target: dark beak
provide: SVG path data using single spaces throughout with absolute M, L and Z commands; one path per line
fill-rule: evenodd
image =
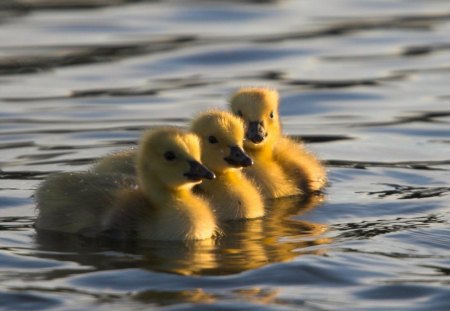
M 263 123 L 262 121 L 257 121 L 253 122 L 249 122 L 246 134 L 246 138 L 252 141 L 253 143 L 257 144 L 263 141 L 267 135 L 264 128 Z
M 225 161 L 233 166 L 238 167 L 247 167 L 253 165 L 253 162 L 251 158 L 245 153 L 243 149 L 237 146 L 234 146 L 230 147 L 230 155 L 224 158 Z
M 189 179 L 195 181 L 199 181 L 203 179 L 207 179 L 211 180 L 216 178 L 215 174 L 208 169 L 203 165 L 200 163 L 196 161 L 189 161 L 190 169 L 187 173 L 183 174 Z

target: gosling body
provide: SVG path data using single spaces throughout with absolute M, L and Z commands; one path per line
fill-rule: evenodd
M 125 150 L 110 154 L 102 158 L 96 162 L 90 170 L 90 171 L 94 173 L 107 174 L 115 173 L 113 174 L 121 174 L 135 176 L 136 174 L 136 161 L 137 149 L 133 148 L 131 149 Z
M 289 137 L 283 136 L 274 147 L 274 158 L 288 175 L 290 179 L 295 180 L 298 186 L 306 193 L 320 192 L 326 185 L 327 181 L 326 170 L 324 166 L 313 153 L 311 153 L 301 141 L 297 141 Z
M 168 193 L 161 189 L 159 195 L 151 201 L 138 189 L 127 189 L 119 192 L 118 197 L 118 202 L 116 205 L 105 218 L 103 225 L 107 230 L 107 235 L 111 236 L 118 239 L 159 240 L 173 241 L 182 240 L 202 240 L 210 238 L 220 231 L 216 225 L 216 219 L 207 201 L 196 195 L 189 189 L 177 191 L 174 193 Z
M 34 226 L 38 229 L 91 236 L 99 234 L 101 230 L 103 217 L 115 203 L 116 192 L 123 188 L 131 188 L 135 186 L 134 181 L 117 175 L 105 175 L 89 172 L 76 172 L 72 173 L 59 173 L 51 175 L 42 183 L 35 193 L 35 197 L 37 204 L 37 209 L 39 213 Z
M 245 169 L 245 174 L 258 185 L 261 190 L 261 192 L 266 198 L 270 199 L 304 194 L 300 187 L 298 187 L 294 179 L 289 176 L 284 169 L 276 159 L 273 150 L 254 150 L 250 148 L 247 148 L 248 153 L 254 160 L 255 164 L 251 167 Z
M 218 179 L 206 182 L 199 187 L 201 192 L 209 199 L 213 207 L 215 213 L 220 221 L 236 220 L 241 219 L 252 219 L 264 216 L 264 204 L 260 193 L 253 182 L 252 182 L 240 171 L 228 171 L 216 175 Z

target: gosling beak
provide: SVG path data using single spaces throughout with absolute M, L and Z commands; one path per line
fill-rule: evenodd
M 247 167 L 253 165 L 253 162 L 251 158 L 245 153 L 243 149 L 238 146 L 231 146 L 230 148 L 230 152 L 229 156 L 225 157 L 224 160 L 228 163 L 235 167 Z
M 250 140 L 254 143 L 256 144 L 260 143 L 264 140 L 267 135 L 262 121 L 256 121 L 252 122 L 249 122 L 248 125 L 246 134 L 246 138 Z
M 187 173 L 184 173 L 184 177 L 185 176 L 189 179 L 195 181 L 199 181 L 203 179 L 207 179 L 211 180 L 216 178 L 215 174 L 208 169 L 203 165 L 200 163 L 196 161 L 189 161 L 190 169 Z

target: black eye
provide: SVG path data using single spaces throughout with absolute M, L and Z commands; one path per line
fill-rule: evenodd
M 269 116 L 270 116 L 271 120 L 272 119 L 274 118 L 274 114 L 273 111 L 272 111 Z
M 169 161 L 171 161 L 175 159 L 176 157 L 174 153 L 170 151 L 166 151 L 168 152 L 164 153 L 164 158 Z
M 239 110 L 238 109 L 237 114 L 241 117 L 243 117 L 243 115 L 241 111 Z
M 214 136 L 209 136 L 208 139 L 209 143 L 213 144 L 218 143 L 218 141 L 216 137 Z

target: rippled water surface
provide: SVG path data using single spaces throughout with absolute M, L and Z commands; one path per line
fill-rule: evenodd
M 230 1 L 8 0 L 0 4 L 0 308 L 24 310 L 49 309 L 79 310 L 83 309 L 266 310 L 450 310 L 450 146 L 450 2 L 443 0 Z M 324 197 L 300 203 L 292 199 L 273 201 L 266 219 L 230 224 L 224 228 L 226 235 L 213 244 L 140 243 L 134 245 L 85 240 L 72 236 L 38 236 L 33 228 L 35 209 L 32 195 L 39 183 L 51 172 L 86 170 L 92 161 L 108 153 L 134 145 L 144 128 L 162 124 L 185 126 L 191 116 L 208 107 L 226 107 L 227 98 L 239 85 L 264 85 L 276 87 L 281 93 L 281 113 L 286 133 L 302 137 L 327 164 L 331 181 Z

